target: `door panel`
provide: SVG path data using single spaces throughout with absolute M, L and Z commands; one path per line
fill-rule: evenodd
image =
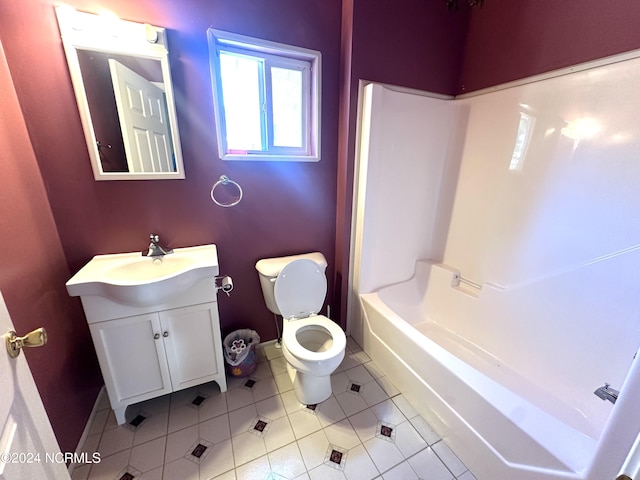
M 0 348 L 0 479 L 22 479 L 39 480 L 58 479 L 62 480 L 70 478 L 62 455 L 27 363 L 24 353 L 15 358 L 10 358 L 5 347 L 5 335 L 0 338 L 2 344 Z M 2 334 L 14 328 L 3 298 L 0 291 L 0 330 Z M 17 332 L 20 335 L 27 332 Z

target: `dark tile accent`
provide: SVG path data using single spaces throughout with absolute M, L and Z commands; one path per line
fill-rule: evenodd
M 262 420 L 258 420 L 254 426 L 254 430 L 256 430 L 260 432 L 263 432 L 267 425 L 267 422 L 266 422 Z
M 249 379 L 243 384 L 247 387 L 250 388 L 251 388 L 255 385 L 256 381 L 257 380 Z
M 393 428 L 390 427 L 385 425 L 382 425 L 380 429 L 380 434 L 384 436 L 389 438 L 392 436 Z
M 360 393 L 360 391 L 362 387 L 361 385 L 354 383 L 352 383 L 350 387 L 350 390 L 356 393 Z
M 306 408 L 310 410 L 315 411 L 317 409 L 318 405 L 319 404 L 313 404 L 309 405 L 306 405 Z
M 198 444 L 193 450 L 191 453 L 194 457 L 199 458 L 204 454 L 208 447 L 199 443 Z
M 206 399 L 206 398 L 200 395 L 199 395 L 195 397 L 191 403 L 196 406 L 200 406 Z
M 331 452 L 329 460 L 334 463 L 339 465 L 341 463 L 342 459 L 343 453 L 340 452 L 334 449 Z
M 117 480 L 132 480 L 135 478 L 134 475 L 131 474 L 127 472 L 126 472 Z
M 140 414 L 137 415 L 137 416 L 132 419 L 129 423 L 129 425 L 133 426 L 135 428 L 139 427 L 140 424 L 145 420 L 146 420 L 146 417 Z

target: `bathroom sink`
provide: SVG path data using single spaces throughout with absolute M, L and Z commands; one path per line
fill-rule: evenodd
M 211 278 L 213 288 L 213 279 L 219 272 L 216 245 L 204 245 L 195 247 L 175 248 L 172 253 L 161 257 L 145 257 L 139 252 L 103 255 L 97 255 L 90 261 L 66 283 L 68 293 L 72 296 L 101 296 L 120 304 L 138 307 L 166 304 L 171 298 L 185 292 L 198 281 L 205 278 Z

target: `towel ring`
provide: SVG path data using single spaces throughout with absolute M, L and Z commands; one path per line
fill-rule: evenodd
M 222 175 L 217 182 L 213 184 L 211 191 L 211 198 L 213 202 L 217 205 L 221 207 L 231 207 L 237 205 L 242 199 L 243 195 L 243 191 L 239 184 L 234 181 L 230 179 L 226 175 Z M 237 199 L 229 203 L 222 203 L 217 200 L 214 193 L 216 188 L 220 185 L 227 185 L 231 184 L 237 187 L 239 195 Z

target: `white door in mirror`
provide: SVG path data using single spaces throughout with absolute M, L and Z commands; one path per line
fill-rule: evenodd
M 165 98 L 163 90 L 114 59 L 109 59 L 109 65 L 116 101 L 119 119 L 121 124 L 129 172 L 175 172 L 175 166 L 171 155 L 172 149 L 170 141 L 170 133 L 166 114 L 167 110 Z

